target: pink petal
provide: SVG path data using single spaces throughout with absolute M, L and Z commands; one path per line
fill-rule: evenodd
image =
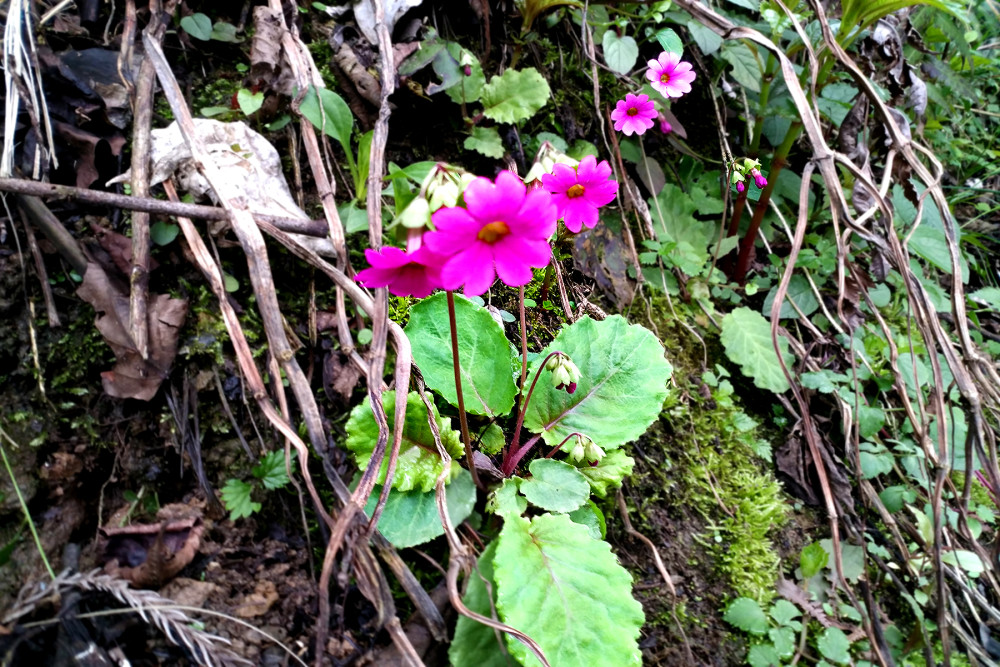
M 579 232 L 581 223 L 590 228 L 594 227 L 599 219 L 598 208 L 589 202 L 583 197 L 571 201 L 565 212 L 565 216 L 564 220 L 567 229 L 574 232 Z
M 551 246 L 544 240 L 522 238 L 511 235 L 493 246 L 493 255 L 498 265 L 502 261 L 518 261 L 528 266 L 539 268 L 546 266 L 551 258 Z

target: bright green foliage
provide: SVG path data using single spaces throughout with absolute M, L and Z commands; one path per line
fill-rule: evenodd
M 573 521 L 586 527 L 592 538 L 597 539 L 604 539 L 606 536 L 606 520 L 603 513 L 597 505 L 589 499 L 585 504 L 567 515 Z
M 826 567 L 829 560 L 829 555 L 819 542 L 814 542 L 803 549 L 800 556 L 800 567 L 803 577 L 809 579 Z
M 785 299 L 781 305 L 779 319 L 799 319 L 799 311 L 807 317 L 819 309 L 819 303 L 806 277 L 796 273 L 791 279 L 787 290 Z M 772 305 L 777 292 L 777 285 L 769 293 L 762 308 L 764 316 L 770 318 Z M 793 307 L 792 302 L 798 307 L 798 311 Z
M 593 539 L 585 527 L 575 523 L 564 515 L 544 514 L 530 519 L 510 515 L 505 519 L 494 561 L 498 609 L 504 622 L 529 634 L 542 648 L 550 664 L 562 667 L 620 667 L 642 664 L 637 642 L 640 628 L 644 620 L 641 606 L 631 595 L 631 577 L 617 562 L 607 542 Z M 508 637 L 508 648 L 526 667 L 541 664 L 520 642 Z
M 485 309 L 464 298 L 455 297 L 455 305 L 461 378 L 466 411 L 473 414 L 494 416 L 505 414 L 512 408 L 516 391 L 512 373 L 512 352 L 502 330 Z M 448 312 L 446 298 L 443 293 L 438 293 L 413 306 L 405 331 L 411 342 L 414 360 L 420 368 L 428 387 L 437 392 L 453 405 L 457 406 L 457 394 L 455 386 Z
M 498 159 L 504 156 L 504 148 L 497 127 L 488 127 L 476 126 L 472 128 L 471 135 L 464 140 L 463 147 L 468 150 L 474 150 L 488 157 Z
M 622 449 L 610 450 L 594 467 L 585 461 L 581 461 L 577 466 L 579 470 L 591 485 L 592 493 L 601 498 L 605 498 L 609 490 L 618 488 L 621 484 L 623 479 L 631 474 L 634 466 L 634 459 L 626 455 Z
M 693 216 L 698 207 L 694 200 L 679 187 L 672 183 L 666 183 L 655 199 L 648 200 L 650 212 L 652 216 L 657 239 L 662 244 L 657 251 L 669 266 L 675 266 L 686 274 L 691 276 L 699 274 L 707 264 L 711 256 L 710 247 L 714 250 L 717 230 L 713 224 L 700 221 Z
M 518 667 L 519 663 L 502 649 L 498 642 L 497 634 L 492 628 L 463 616 L 459 616 L 449 652 L 450 663 L 456 667 L 474 666 L 479 667 Z M 494 583 L 494 558 L 498 542 L 494 540 L 486 548 L 480 556 L 477 569 L 472 572 L 463 602 L 469 609 L 487 617 L 493 616 L 496 599 L 496 587 Z M 490 589 L 493 593 L 492 605 L 490 597 Z
M 683 55 L 683 43 L 679 35 L 673 29 L 667 28 L 663 28 L 656 33 L 655 37 L 665 51 L 679 55 Z
M 510 517 L 520 516 L 527 508 L 527 500 L 518 492 L 519 486 L 524 481 L 518 477 L 505 479 L 499 488 L 494 491 L 488 499 L 486 510 L 506 520 Z
M 775 646 L 766 644 L 752 646 L 747 657 L 747 663 L 752 667 L 780 667 L 781 663 L 780 655 L 778 653 Z
M 721 341 L 730 360 L 740 365 L 742 372 L 752 379 L 757 387 L 779 393 L 786 391 L 790 387 L 780 364 L 771 339 L 771 326 L 760 313 L 745 307 L 735 309 L 723 318 L 722 325 Z M 790 369 L 794 361 L 790 352 L 787 340 L 779 336 L 778 341 L 787 365 Z
M 602 44 L 605 60 L 609 68 L 617 74 L 627 74 L 636 64 L 639 54 L 639 48 L 634 38 L 626 35 L 620 36 L 613 30 L 607 30 L 602 37 Z
M 253 485 L 238 479 L 229 479 L 221 491 L 222 500 L 226 508 L 230 513 L 230 519 L 234 521 L 238 519 L 248 517 L 261 510 L 261 504 L 251 500 Z
M 444 530 L 437 508 L 435 491 L 425 492 L 419 490 L 403 491 L 391 489 L 378 524 L 378 529 L 394 546 L 400 549 L 422 544 L 444 534 Z M 476 488 L 468 471 L 460 468 L 458 473 L 445 490 L 448 514 L 453 526 L 457 526 L 471 514 L 476 500 Z M 382 488 L 376 485 L 365 508 L 366 513 L 370 518 L 378 501 Z
M 757 93 L 761 91 L 761 72 L 760 65 L 753 50 L 747 44 L 730 42 L 723 45 L 722 50 L 722 58 L 733 66 L 731 73 L 732 77 L 741 85 L 748 90 Z
M 515 123 L 528 119 L 536 113 L 548 102 L 551 92 L 547 81 L 534 67 L 521 70 L 508 69 L 502 75 L 493 77 L 482 89 L 481 101 L 484 107 L 483 112 L 484 116 L 499 123 Z
M 456 43 L 448 42 L 445 47 L 447 52 L 458 64 L 460 71 L 460 79 L 457 84 L 447 89 L 446 93 L 453 102 L 458 103 L 464 102 L 469 103 L 479 100 L 486 80 L 479 60 L 472 52 Z M 463 69 L 468 66 L 470 70 L 470 75 L 466 76 Z
M 850 660 L 849 650 L 850 646 L 850 641 L 844 632 L 838 628 L 834 627 L 829 627 L 824 630 L 817 642 L 817 647 L 824 658 L 837 664 L 847 664 Z
M 963 16 L 962 6 L 949 0 L 843 0 L 841 4 L 842 10 L 842 21 L 840 35 L 848 35 L 859 23 L 863 29 L 869 26 L 880 18 L 904 8 L 919 4 L 926 4 L 959 17 Z
M 563 329 L 532 365 L 530 373 L 533 377 L 543 359 L 550 353 L 558 350 L 568 355 L 580 371 L 581 375 L 575 394 L 569 394 L 552 386 L 548 371 L 543 370 L 526 409 L 525 426 L 533 432 L 540 432 L 548 446 L 556 446 L 573 432 L 583 433 L 605 450 L 613 449 L 639 437 L 658 416 L 667 392 L 666 384 L 672 371 L 659 341 L 649 330 L 637 325 L 630 325 L 623 317 L 615 315 L 599 322 L 586 317 Z M 566 451 L 572 448 L 573 442 L 563 446 Z
M 769 627 L 767 618 L 757 601 L 750 598 L 740 597 L 731 603 L 724 616 L 725 621 L 744 631 L 752 634 L 761 635 L 765 634 Z
M 424 492 L 433 491 L 438 475 L 444 470 L 444 462 L 439 455 L 428 422 L 427 410 L 417 392 L 411 392 L 408 397 L 402 443 L 392 484 L 393 488 L 403 491 L 418 489 Z M 366 468 L 378 439 L 379 430 L 370 406 L 370 401 L 367 397 L 364 402 L 353 409 L 346 425 L 348 436 L 344 444 L 354 454 L 356 463 L 360 469 Z M 464 456 L 464 449 L 457 431 L 452 430 L 450 419 L 440 416 L 434 408 L 434 417 L 438 425 L 443 446 L 454 459 Z M 386 391 L 382 397 L 389 428 L 389 443 L 386 449 L 387 453 L 377 479 L 378 483 L 384 483 L 394 426 L 395 391 Z M 450 477 L 454 477 L 460 468 L 459 464 L 453 460 L 451 464 Z
M 269 490 L 279 489 L 289 483 L 289 478 L 286 469 L 284 452 L 280 450 L 267 453 L 262 459 L 260 463 L 252 468 L 252 472 L 253 476 L 260 480 L 264 487 Z M 294 460 L 291 461 L 291 468 L 294 472 Z
M 241 111 L 248 117 L 260 109 L 264 101 L 264 93 L 260 92 L 254 93 L 247 89 L 241 88 L 237 94 L 237 101 Z
M 487 426 L 481 433 L 477 448 L 484 453 L 488 455 L 498 455 L 506 444 L 506 440 L 503 431 L 497 424 L 494 423 Z
M 534 459 L 528 467 L 532 477 L 521 483 L 520 492 L 534 505 L 551 512 L 571 512 L 586 502 L 590 492 L 590 486 L 586 478 L 573 466 L 565 462 L 549 459 Z
M 345 101 L 334 91 L 324 88 L 310 87 L 300 106 L 301 113 L 316 127 L 339 142 L 349 157 L 352 153 L 350 139 L 354 121 L 353 114 Z

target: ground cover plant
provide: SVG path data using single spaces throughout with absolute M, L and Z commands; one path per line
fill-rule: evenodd
M 10 1 L 4 8 L 5 138 L 0 167 L 0 456 L 0 652 L 7 663 L 65 664 L 84 653 L 131 664 L 686 665 L 990 665 L 1000 659 L 996 531 L 1000 302 L 997 274 L 1000 8 L 994 2 L 737 0 L 592 3 L 574 1 L 271 3 L 232 8 L 175 0 L 79 7 Z

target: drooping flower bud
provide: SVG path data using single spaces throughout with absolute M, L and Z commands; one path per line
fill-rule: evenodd
M 578 439 L 576 444 L 567 456 L 570 461 L 579 462 L 583 461 L 586 455 L 586 449 L 581 438 Z
M 587 442 L 587 443 L 584 449 L 585 458 L 592 466 L 595 465 L 601 461 L 605 455 L 605 452 L 591 440 Z
M 767 180 L 762 174 L 759 169 L 755 168 L 751 170 L 751 175 L 754 177 L 756 186 L 760 189 L 766 188 L 767 184 Z
M 556 389 L 561 390 L 565 389 L 570 394 L 575 392 L 580 376 L 580 371 L 568 356 L 559 352 L 549 358 L 545 365 L 546 369 L 551 371 L 552 375 L 551 380 L 552 384 Z
M 741 194 L 745 192 L 745 187 L 744 183 L 741 181 L 736 184 L 737 191 Z

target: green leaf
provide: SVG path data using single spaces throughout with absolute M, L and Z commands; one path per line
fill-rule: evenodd
M 180 27 L 191 36 L 202 41 L 208 41 L 212 35 L 212 23 L 210 18 L 206 15 L 202 13 L 196 13 L 183 17 L 180 22 Z
M 859 433 L 862 438 L 868 439 L 873 437 L 882 429 L 885 424 L 885 416 L 884 412 L 881 408 L 874 406 L 860 405 L 858 409 Z
M 487 426 L 480 435 L 478 449 L 488 455 L 498 455 L 506 444 L 506 440 L 503 432 L 499 425 L 492 423 Z
M 391 488 L 377 528 L 396 547 L 400 549 L 425 543 L 445 533 L 437 508 L 435 491 L 425 492 L 417 490 L 403 492 Z M 462 468 L 445 490 L 448 515 L 453 526 L 457 526 L 471 514 L 476 500 L 476 488 L 468 471 Z M 366 515 L 370 518 L 376 506 L 382 486 L 375 486 L 365 508 Z
M 450 664 L 459 667 L 470 665 L 477 667 L 519 667 L 519 663 L 505 651 L 498 641 L 497 634 L 492 628 L 460 615 L 456 623 L 455 634 L 449 649 Z M 494 583 L 494 561 L 498 540 L 491 541 L 479 558 L 477 569 L 472 571 L 465 594 L 462 599 L 464 604 L 471 610 L 487 617 L 494 616 L 493 612 L 496 602 L 496 587 Z
M 549 459 L 534 459 L 528 467 L 532 477 L 521 483 L 520 492 L 534 505 L 551 512 L 571 512 L 584 504 L 590 494 L 590 487 L 586 478 L 573 466 L 565 462 Z
M 180 231 L 178 225 L 174 223 L 163 221 L 158 221 L 150 226 L 150 237 L 153 242 L 161 247 L 169 244 L 176 238 Z
M 860 443 L 859 461 L 863 479 L 872 479 L 880 475 L 889 473 L 893 470 L 894 456 L 884 446 L 866 442 Z
M 649 206 L 658 240 L 662 242 L 667 250 L 666 254 L 661 253 L 667 261 L 689 275 L 698 275 L 706 265 L 711 256 L 710 247 L 714 248 L 716 233 L 715 224 L 696 220 L 693 214 L 698 209 L 691 197 L 674 184 L 666 183 L 655 198 L 648 200 Z
M 227 293 L 232 293 L 238 291 L 239 287 L 239 283 L 235 277 L 230 274 L 223 272 L 224 283 L 224 287 Z
M 710 55 L 718 51 L 723 42 L 722 38 L 712 30 L 693 18 L 685 23 L 690 35 L 704 55 Z
M 864 572 L 865 566 L 865 556 L 863 547 L 854 545 L 841 541 L 841 560 L 843 567 L 843 574 L 845 579 L 849 582 L 857 581 Z M 833 558 L 833 543 L 831 539 L 823 539 L 819 543 L 827 553 L 829 558 Z
M 679 56 L 683 54 L 683 42 L 679 36 L 673 29 L 667 28 L 663 28 L 657 32 L 655 36 L 663 50 L 675 54 Z
M 770 610 L 770 616 L 779 626 L 789 626 L 793 620 L 801 616 L 801 612 L 796 605 L 787 600 L 779 599 L 772 606 Z
M 458 63 L 460 67 L 460 80 L 456 85 L 447 89 L 446 93 L 452 101 L 459 104 L 463 102 L 470 103 L 479 100 L 485 83 L 485 76 L 479 61 L 472 52 L 456 43 L 448 42 L 446 46 L 447 51 Z M 469 75 L 465 75 L 464 69 L 467 65 L 470 71 Z
M 402 492 L 417 488 L 427 493 L 434 488 L 437 476 L 444 470 L 444 463 L 439 455 L 428 422 L 427 410 L 417 391 L 408 395 L 402 442 L 392 486 Z M 370 406 L 370 399 L 366 398 L 363 403 L 353 409 L 346 425 L 347 437 L 345 445 L 354 455 L 358 468 L 366 468 L 377 443 L 379 430 Z M 452 430 L 450 419 L 440 416 L 434 408 L 434 417 L 438 425 L 443 446 L 453 458 L 460 458 L 465 452 L 457 431 Z M 382 398 L 389 429 L 389 441 L 377 482 L 384 483 L 394 426 L 395 391 L 386 391 Z M 450 474 L 453 478 L 461 467 L 456 461 L 452 461 Z
M 759 11 L 759 0 L 727 0 L 732 4 L 748 9 L 755 12 Z
M 775 646 L 768 644 L 754 645 L 750 649 L 747 658 L 747 664 L 751 667 L 780 667 L 782 663 Z
M 842 8 L 842 32 L 848 32 L 860 23 L 863 28 L 870 25 L 880 18 L 904 8 L 919 4 L 926 4 L 949 13 L 963 21 L 963 7 L 957 3 L 946 0 L 843 0 L 841 4 Z
M 748 90 L 756 93 L 760 93 L 761 77 L 760 66 L 753 50 L 744 43 L 726 43 L 722 49 L 722 58 L 734 66 L 731 74 L 734 80 Z
M 774 649 L 778 657 L 783 658 L 790 658 L 794 654 L 796 647 L 796 633 L 791 627 L 782 627 L 780 628 L 772 628 L 768 631 L 768 635 L 774 645 Z M 774 664 L 780 664 L 780 662 Z
M 804 548 L 801 553 L 800 558 L 800 568 L 804 579 L 808 579 L 814 576 L 827 566 L 829 559 L 829 554 L 819 542 L 814 542 Z
M 523 480 L 516 477 L 504 479 L 500 487 L 489 496 L 486 507 L 487 511 L 502 517 L 505 521 L 509 518 L 521 516 L 527 510 L 527 501 L 518 491 L 519 487 Z
M 247 89 L 241 88 L 237 94 L 237 101 L 241 110 L 246 116 L 250 116 L 260 109 L 264 101 L 264 93 L 260 92 L 254 93 Z
M 807 278 L 796 273 L 791 279 L 779 313 L 779 319 L 799 319 L 799 314 L 790 302 L 794 302 L 806 317 L 818 310 L 819 304 Z M 770 318 L 772 306 L 777 292 L 778 287 L 774 286 L 766 297 L 762 310 L 765 317 Z
M 350 141 L 354 120 L 352 112 L 346 102 L 335 92 L 328 89 L 311 86 L 300 105 L 300 111 L 314 126 L 339 142 L 346 153 L 351 157 L 352 153 Z
M 598 497 L 605 498 L 610 489 L 617 489 L 621 484 L 624 478 L 631 475 L 635 461 L 619 448 L 608 452 L 594 467 L 585 461 L 581 461 L 577 466 L 579 470 L 587 479 L 591 486 L 592 493 Z
M 613 30 L 607 30 L 602 37 L 602 44 L 605 60 L 609 68 L 617 74 L 626 74 L 635 66 L 638 59 L 639 49 L 635 39 L 629 36 L 620 36 Z
M 552 386 L 550 371 L 544 369 L 526 409 L 525 426 L 531 431 L 542 434 L 544 441 L 553 448 L 574 432 L 584 433 L 605 450 L 616 448 L 639 437 L 658 416 L 667 394 L 666 384 L 673 369 L 665 359 L 662 344 L 649 330 L 637 325 L 630 325 L 623 317 L 616 315 L 599 322 L 586 317 L 561 330 L 555 339 L 532 364 L 530 376 L 534 377 L 542 360 L 553 351 L 561 351 L 570 357 L 581 373 L 575 393 L 569 394 Z M 571 442 L 564 445 L 564 452 L 573 448 Z
M 252 474 L 261 481 L 264 487 L 269 490 L 279 489 L 290 482 L 286 469 L 284 452 L 280 450 L 276 450 L 266 454 L 258 465 L 254 466 L 252 470 Z M 295 462 L 292 458 L 291 463 L 293 472 Z
M 464 298 L 455 297 L 455 309 L 461 378 L 465 407 L 469 413 L 488 416 L 505 415 L 513 406 L 516 389 L 512 373 L 512 351 L 501 328 L 485 309 Z M 445 294 L 437 293 L 412 307 L 405 331 L 411 342 L 414 360 L 420 368 L 427 385 L 457 407 L 457 394 L 455 384 L 447 303 Z
M 915 501 L 916 497 L 916 493 L 906 485 L 896 485 L 885 488 L 879 495 L 880 499 L 890 513 L 900 512 L 906 503 Z
M 1000 288 L 992 287 L 984 287 L 968 295 L 968 298 L 975 302 L 985 305 L 996 311 L 1000 311 Z
M 779 393 L 786 391 L 789 386 L 772 343 L 771 334 L 771 326 L 760 313 L 745 307 L 735 309 L 722 319 L 722 331 L 720 339 L 730 360 L 740 365 L 742 372 L 752 379 L 757 387 Z M 787 366 L 791 369 L 794 359 L 789 350 L 788 341 L 779 335 L 778 342 Z
M 471 135 L 464 140 L 463 147 L 467 150 L 474 150 L 488 157 L 499 159 L 503 157 L 505 151 L 498 130 L 495 126 L 487 127 L 477 126 L 472 128 Z
M 757 601 L 746 597 L 739 597 L 731 603 L 724 616 L 724 620 L 730 624 L 748 633 L 759 635 L 765 634 L 769 627 L 768 619 Z
M 494 561 L 498 610 L 506 623 L 530 635 L 542 648 L 550 664 L 562 667 L 622 667 L 642 664 L 637 641 L 644 619 L 641 605 L 631 596 L 631 576 L 618 563 L 607 542 L 593 539 L 585 527 L 575 523 L 565 515 L 543 514 L 530 520 L 512 516 L 505 519 Z M 527 667 L 541 664 L 520 642 L 508 638 L 509 652 Z
M 957 550 L 944 551 L 941 558 L 942 562 L 962 569 L 971 577 L 976 578 L 985 571 L 985 567 L 978 555 L 973 552 L 967 550 L 955 549 Z
M 243 39 L 237 36 L 237 30 L 235 26 L 229 23 L 220 21 L 214 24 L 211 35 L 212 40 L 231 43 L 242 43 Z
M 238 479 L 229 479 L 221 491 L 222 500 L 226 508 L 230 513 L 230 519 L 235 521 L 241 518 L 249 517 L 261 509 L 261 504 L 251 500 L 253 485 Z
M 838 628 L 834 627 L 829 627 L 824 630 L 817 641 L 817 647 L 825 659 L 838 664 L 847 664 L 850 660 L 849 650 L 850 648 L 850 642 L 846 634 Z
M 588 499 L 587 502 L 577 509 L 567 514 L 572 521 L 586 527 L 592 538 L 600 540 L 606 538 L 606 521 L 603 513 L 600 509 L 593 501 Z
M 338 207 L 338 213 L 347 234 L 367 230 L 369 226 L 368 216 L 366 211 L 358 208 L 354 202 L 349 202 Z
M 484 107 L 483 112 L 484 116 L 500 123 L 515 123 L 530 118 L 548 102 L 551 92 L 546 80 L 534 67 L 521 70 L 508 69 L 501 76 L 495 76 L 483 87 L 481 101 Z

